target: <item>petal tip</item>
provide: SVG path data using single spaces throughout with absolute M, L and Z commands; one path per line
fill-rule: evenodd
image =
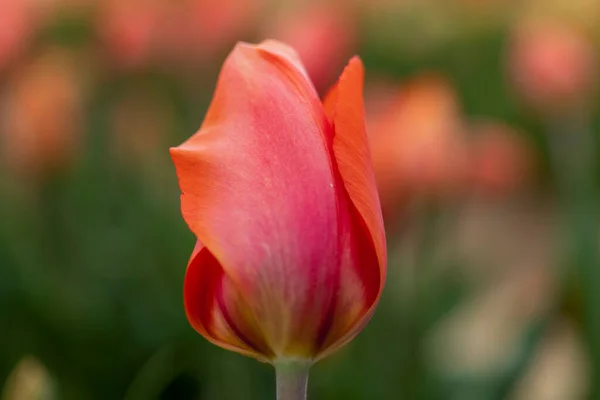
M 361 59 L 358 55 L 354 55 L 349 61 L 347 65 L 344 69 L 340 77 L 340 81 L 347 79 L 348 75 L 355 74 L 359 75 L 355 79 L 359 79 L 361 84 L 364 79 L 365 68 L 363 63 Z
M 175 162 L 179 160 L 189 154 L 190 151 L 183 146 L 184 145 L 180 145 L 178 146 L 169 148 L 169 153 L 173 161 Z
M 289 45 L 285 43 L 278 40 L 269 38 L 262 41 L 257 47 L 262 50 L 273 53 L 283 53 L 288 55 L 292 55 L 295 57 L 299 57 L 295 49 Z
M 348 63 L 349 65 L 351 64 L 355 64 L 359 65 L 364 68 L 364 64 L 363 64 L 362 60 L 359 55 L 355 55 L 351 57 Z

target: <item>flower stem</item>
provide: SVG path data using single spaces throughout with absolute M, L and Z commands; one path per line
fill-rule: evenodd
M 566 273 L 575 273 L 574 277 L 578 285 L 578 295 L 581 295 L 582 317 L 583 334 L 586 339 L 590 356 L 592 375 L 589 397 L 595 399 L 600 398 L 600 293 L 597 289 L 597 283 L 600 279 L 600 255 L 598 251 L 598 240 L 600 216 L 598 205 L 600 198 L 596 184 L 598 165 L 597 143 L 591 127 L 590 116 L 573 114 L 554 121 L 550 126 L 551 149 L 560 193 L 567 212 L 568 242 Z M 565 296 L 571 296 L 567 287 Z
M 307 361 L 295 360 L 283 360 L 274 362 L 276 374 L 277 400 L 306 400 L 307 396 L 307 384 L 311 363 Z

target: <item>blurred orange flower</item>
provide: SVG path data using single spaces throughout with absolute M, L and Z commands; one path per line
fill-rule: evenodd
M 395 89 L 395 96 L 390 96 L 390 83 L 367 92 L 372 100 L 367 100 L 368 125 L 375 175 L 385 217 L 388 221 L 396 218 L 411 200 L 422 198 L 442 199 L 474 193 L 489 195 L 506 195 L 515 190 L 531 175 L 532 155 L 515 130 L 505 124 L 491 121 L 475 123 L 470 127 L 462 114 L 456 93 L 448 81 L 440 75 L 424 73 L 411 80 L 402 87 Z
M 555 110 L 562 107 L 581 106 L 586 100 L 595 82 L 598 65 L 594 48 L 588 40 L 574 28 L 556 21 L 543 20 L 529 20 L 517 26 L 513 35 L 508 52 L 508 66 L 511 78 L 520 95 L 534 107 L 543 110 Z
M 0 123 L 2 159 L 9 170 L 20 175 L 35 175 L 61 167 L 68 163 L 74 155 L 74 150 L 78 143 L 81 130 L 83 95 L 81 81 L 78 80 L 81 76 L 71 55 L 63 50 L 51 49 L 45 52 L 16 72 L 9 82 L 4 96 L 3 107 L 0 113 Z
M 395 99 L 386 107 L 382 113 L 369 123 L 371 144 L 376 178 L 384 210 L 386 214 L 415 195 L 437 196 L 453 193 L 462 183 L 465 169 L 466 155 L 466 147 L 461 132 L 461 114 L 457 97 L 451 85 L 441 76 L 430 74 L 424 74 L 412 80 L 401 89 Z

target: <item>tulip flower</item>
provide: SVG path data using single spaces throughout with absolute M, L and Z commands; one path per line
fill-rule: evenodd
M 184 285 L 184 300 L 187 316 L 192 326 L 207 339 L 218 346 L 273 364 L 276 368 L 279 398 L 291 399 L 304 398 L 308 366 L 351 341 L 368 322 L 380 297 L 386 274 L 386 244 L 382 218 L 365 130 L 362 88 L 364 71 L 361 61 L 356 57 L 351 60 L 334 87 L 322 103 L 296 53 L 281 42 L 269 40 L 258 45 L 238 44 L 223 64 L 211 105 L 199 131 L 180 146 L 171 150 L 181 189 L 181 206 L 184 219 L 198 240 L 188 265 Z

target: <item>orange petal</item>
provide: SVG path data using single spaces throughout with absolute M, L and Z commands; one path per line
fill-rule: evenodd
M 374 176 L 370 151 L 365 126 L 365 115 L 363 101 L 364 68 L 360 59 L 355 56 L 351 60 L 343 72 L 336 86 L 329 92 L 324 102 L 326 114 L 333 125 L 335 133 L 333 145 L 334 155 L 346 189 L 352 202 L 363 219 L 371 235 L 377 255 L 383 285 L 386 273 L 386 262 L 387 258 L 385 233 L 377 189 Z
M 387 258 L 384 226 L 366 133 L 363 100 L 363 89 L 364 69 L 359 57 L 354 57 L 345 69 L 336 85 L 327 95 L 324 102 L 325 111 L 334 128 L 333 151 L 340 175 L 352 206 L 356 209 L 356 215 L 352 217 L 350 223 L 352 227 L 351 247 L 353 251 L 351 264 L 354 268 L 346 268 L 342 270 L 342 292 L 345 287 L 356 293 L 357 281 L 364 292 L 365 308 L 357 320 L 344 324 L 338 324 L 337 330 L 345 325 L 348 329 L 341 336 L 330 336 L 336 340 L 329 344 L 319 358 L 326 356 L 351 340 L 366 325 L 376 306 L 385 282 Z M 345 312 L 349 315 L 357 314 Z

